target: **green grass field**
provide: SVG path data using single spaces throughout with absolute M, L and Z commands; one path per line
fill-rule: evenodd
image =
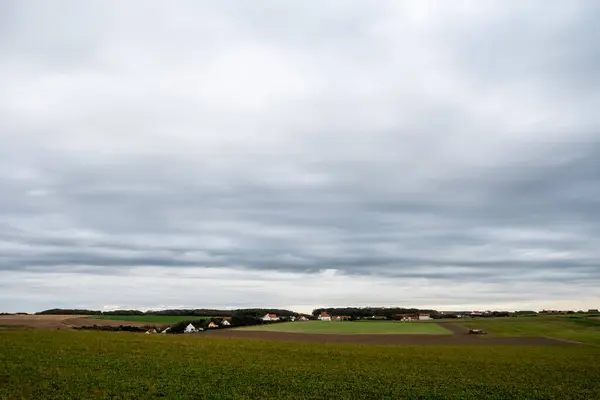
M 0 331 L 0 399 L 145 399 L 152 398 L 185 399 L 199 398 L 206 399 L 308 399 L 329 398 L 362 399 L 404 398 L 425 399 L 587 399 L 600 398 L 600 348 L 586 346 L 565 348 L 519 347 L 370 346 L 351 344 L 294 343 L 224 339 L 182 335 L 148 335 L 129 333 L 57 331 L 8 331 Z
M 293 322 L 253 326 L 237 329 L 246 330 L 253 330 L 283 332 L 306 333 L 358 334 L 452 334 L 450 331 L 435 323 L 403 322 L 377 321 L 332 321 L 328 322 L 316 321 L 303 321 L 301 322 Z
M 110 320 L 127 321 L 142 322 L 162 324 L 169 324 L 176 323 L 181 321 L 198 320 L 205 319 L 211 317 L 193 316 L 177 316 L 135 315 L 101 315 L 92 317 L 89 319 L 99 319 Z
M 569 340 L 600 346 L 600 320 L 585 316 L 539 316 L 535 317 L 493 318 L 483 318 L 460 320 L 452 320 L 447 322 L 462 324 L 470 328 L 478 328 L 486 330 L 489 334 L 501 336 L 538 336 Z

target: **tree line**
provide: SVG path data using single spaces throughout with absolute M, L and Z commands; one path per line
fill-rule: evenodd
M 332 307 L 328 308 L 318 308 L 312 311 L 312 315 L 317 318 L 321 313 L 326 312 L 332 316 L 347 316 L 353 318 L 373 318 L 371 317 L 386 319 L 393 319 L 400 314 L 408 314 L 412 315 L 420 313 L 427 313 L 433 316 L 438 314 L 437 310 L 412 308 L 392 307 L 391 308 L 385 307 L 343 307 L 339 308 Z
M 257 308 L 230 310 L 206 309 L 178 309 L 142 311 L 138 310 L 122 310 L 104 311 L 84 309 L 69 309 L 55 308 L 35 313 L 38 315 L 116 315 L 127 316 L 132 315 L 173 316 L 231 317 L 235 314 L 256 317 L 261 317 L 268 313 L 276 314 L 281 317 L 298 316 L 296 312 L 284 309 L 275 309 Z

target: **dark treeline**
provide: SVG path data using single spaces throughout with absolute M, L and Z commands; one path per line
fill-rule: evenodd
M 97 311 L 84 309 L 51 309 L 38 312 L 37 311 L 36 315 L 101 315 L 102 313 L 101 311 Z
M 313 310 L 312 315 L 315 317 L 326 311 L 329 315 L 336 316 L 347 316 L 355 318 L 363 318 L 376 317 L 392 319 L 399 314 L 408 314 L 427 313 L 433 316 L 438 315 L 437 310 L 411 308 L 391 307 L 393 308 L 379 307 L 345 307 L 341 308 L 320 308 Z
M 117 326 L 105 326 L 94 325 L 90 326 L 84 326 L 74 327 L 74 329 L 79 330 L 95 330 L 106 331 L 127 332 L 144 332 L 147 330 L 145 327 L 129 326 L 123 326 L 125 325 Z
M 198 316 L 221 317 L 232 317 L 235 313 L 255 317 L 260 317 L 268 313 L 276 314 L 281 317 L 292 316 L 296 316 L 299 314 L 290 310 L 278 309 L 251 308 L 253 309 L 224 310 L 210 309 L 179 309 L 142 311 L 138 310 L 123 310 L 103 311 L 83 309 L 50 309 L 35 313 L 39 315 L 144 315 L 167 316 Z
M 519 311 L 515 311 L 514 314 L 515 315 L 527 316 L 528 315 L 535 315 L 539 314 L 535 311 L 529 310 L 523 310 Z

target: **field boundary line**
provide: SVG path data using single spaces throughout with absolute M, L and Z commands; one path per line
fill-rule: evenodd
M 596 346 L 598 345 L 583 342 L 571 340 L 560 338 L 548 336 L 542 336 L 545 338 L 549 339 L 563 342 L 567 343 L 571 343 L 581 345 L 589 345 Z

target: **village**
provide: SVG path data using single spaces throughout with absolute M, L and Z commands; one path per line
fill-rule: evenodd
M 322 312 L 315 318 L 304 315 L 294 316 L 287 316 L 281 317 L 273 313 L 268 313 L 257 319 L 256 323 L 295 322 L 299 322 L 312 320 L 316 320 L 324 322 L 339 321 L 349 321 L 362 319 L 365 320 L 385 320 L 388 318 L 382 316 L 360 317 L 354 317 L 346 315 L 331 315 L 326 312 Z M 418 313 L 416 314 L 395 314 L 394 319 L 402 322 L 419 321 L 423 321 L 432 319 L 430 314 L 426 313 Z M 211 320 L 207 326 L 207 330 L 222 328 L 227 328 L 232 326 L 231 317 L 226 317 L 217 321 Z M 204 331 L 205 328 L 197 326 L 190 322 L 185 327 L 181 333 L 195 333 Z M 153 334 L 162 333 L 160 334 L 175 333 L 170 326 L 159 331 L 155 328 L 150 329 L 145 332 L 147 334 Z

